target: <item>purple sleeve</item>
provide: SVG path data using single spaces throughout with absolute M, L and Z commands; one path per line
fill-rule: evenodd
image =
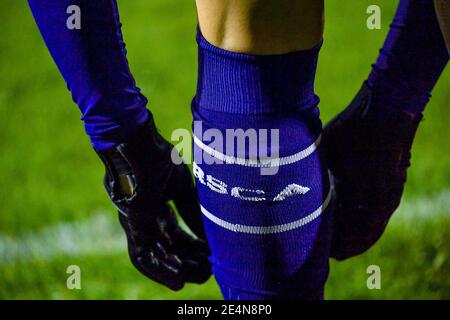
M 124 141 L 128 135 L 138 126 L 146 121 L 148 115 L 146 109 L 147 100 L 140 92 L 130 71 L 126 55 L 125 44 L 123 40 L 116 0 L 28 0 L 29 4 L 34 17 L 47 46 L 66 83 L 74 101 L 81 111 L 86 131 L 95 149 L 102 150 L 112 147 Z M 78 16 L 80 24 L 75 23 Z

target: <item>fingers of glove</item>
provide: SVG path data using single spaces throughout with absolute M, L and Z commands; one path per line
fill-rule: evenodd
M 179 241 L 176 237 L 174 243 L 174 249 L 177 253 L 182 259 L 187 257 L 192 258 L 200 257 L 201 258 L 210 256 L 210 251 L 208 246 L 206 242 L 200 239 L 195 239 L 190 236 L 183 231 L 177 233 L 185 234 L 182 237 L 183 241 Z M 179 235 L 175 236 L 179 238 Z
M 210 250 L 208 245 L 207 242 L 201 239 L 192 239 L 192 240 L 187 247 L 188 247 L 188 250 L 192 252 L 197 253 L 202 256 L 204 255 L 209 256 L 210 254 Z
M 188 282 L 201 284 L 207 281 L 211 275 L 211 266 L 208 259 L 210 251 L 205 241 L 199 239 L 195 239 L 180 229 L 177 233 L 178 235 L 171 241 L 172 245 L 169 249 L 180 258 L 183 264 L 182 271 L 184 280 Z M 182 237 L 185 241 L 180 241 L 179 233 L 183 233 Z
M 208 280 L 211 274 L 211 267 L 208 259 L 209 253 L 209 249 L 205 241 L 200 239 L 196 239 L 184 231 L 180 228 L 172 211 L 167 214 L 167 227 L 161 240 L 161 244 L 158 246 L 159 250 L 165 249 L 169 252 L 174 254 L 177 258 L 181 259 L 183 265 L 182 269 L 184 281 L 196 283 L 203 283 Z
M 184 285 L 182 266 L 182 262 L 173 255 L 169 255 L 169 254 L 162 258 L 156 256 L 154 252 L 145 250 L 144 254 L 135 257 L 138 270 L 149 278 L 157 282 L 166 286 L 171 289 L 176 291 L 182 289 Z
M 177 252 L 177 255 L 185 257 L 186 256 L 208 256 L 210 253 L 209 248 L 206 242 L 202 239 L 193 237 L 193 236 L 185 231 L 180 227 L 176 218 L 172 210 L 166 215 L 166 227 L 162 238 L 166 246 Z
M 186 282 L 201 284 L 207 281 L 210 277 L 212 273 L 211 270 L 211 266 L 207 257 L 206 256 L 201 259 L 192 260 L 190 259 L 183 260 L 183 267 L 182 271 L 183 273 L 183 277 Z
M 190 172 L 188 168 L 185 164 L 174 166 L 174 171 L 168 185 L 168 190 L 170 198 L 174 201 L 176 207 L 180 215 L 193 233 L 199 237 L 204 239 L 206 238 L 196 189 Z
M 119 213 L 119 220 L 126 234 L 130 259 L 137 270 L 147 277 L 176 291 L 181 289 L 184 285 L 182 270 L 182 263 L 180 259 L 173 254 L 169 254 L 162 244 L 158 242 L 151 243 L 135 237 L 137 236 L 130 231 L 129 221 L 126 217 Z
M 201 256 L 197 254 L 195 257 L 185 259 L 178 256 L 176 252 L 172 253 L 167 252 L 171 248 L 164 248 L 161 243 L 156 243 L 153 250 L 146 254 L 145 253 L 146 250 L 140 250 L 143 254 L 136 257 L 137 262 L 139 265 L 139 270 L 145 275 L 151 279 L 168 287 L 173 290 L 179 290 L 184 287 L 184 282 L 188 282 L 201 284 L 207 281 L 211 275 L 211 267 L 206 255 Z
M 180 245 L 176 247 L 168 245 L 166 247 L 162 244 L 165 240 L 164 238 L 162 243 L 157 243 L 155 251 L 156 252 L 167 261 L 181 269 L 183 280 L 187 282 L 196 283 L 200 284 L 206 282 L 209 278 L 211 274 L 211 267 L 208 258 L 208 251 L 205 251 L 203 241 L 193 239 L 194 245 L 191 243 L 185 243 L 186 246 Z M 203 251 L 197 250 L 202 249 Z

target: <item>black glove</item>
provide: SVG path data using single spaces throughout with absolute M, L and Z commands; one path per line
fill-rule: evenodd
M 174 290 L 180 290 L 186 282 L 201 283 L 206 282 L 212 273 L 208 259 L 209 249 L 206 243 L 197 194 L 189 169 L 185 164 L 177 165 L 172 161 L 171 155 L 174 147 L 158 133 L 150 113 L 150 118 L 146 125 L 138 130 L 127 142 L 109 150 L 97 152 L 107 168 L 104 183 L 108 194 L 119 211 L 119 220 L 127 235 L 129 255 L 134 266 L 145 276 Z M 182 218 L 197 237 L 193 237 L 181 229 L 171 208 L 167 203 L 172 200 Z

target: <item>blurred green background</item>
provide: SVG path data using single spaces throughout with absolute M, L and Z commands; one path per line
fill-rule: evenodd
M 182 291 L 174 293 L 147 280 L 135 271 L 128 260 L 124 238 L 116 220 L 116 215 L 103 190 L 101 182 L 103 169 L 84 134 L 79 111 L 74 104 L 41 39 L 25 1 L 1 0 L 0 6 L 0 299 L 221 299 L 218 288 L 213 278 L 204 286 L 187 285 Z M 448 68 L 436 88 L 417 137 L 404 201 L 381 241 L 366 254 L 342 263 L 332 262 L 326 297 L 330 299 L 433 299 L 450 298 L 450 127 L 448 123 L 450 108 L 450 73 Z M 150 106 L 163 133 L 167 138 L 175 128 L 189 128 L 191 119 L 189 105 L 194 92 L 196 79 L 195 8 L 193 1 L 165 0 L 119 1 L 130 63 L 139 85 L 150 99 Z M 322 119 L 327 121 L 350 101 L 367 75 L 381 45 L 395 10 L 396 1 L 350 1 L 326 0 L 326 32 L 317 79 L 317 90 L 321 98 Z M 371 4 L 378 4 L 382 9 L 382 30 L 366 29 L 366 8 Z M 79 265 L 82 272 L 82 290 L 68 290 L 66 286 L 66 268 L 70 265 Z M 368 265 L 377 265 L 381 267 L 382 290 L 368 290 L 366 284 Z

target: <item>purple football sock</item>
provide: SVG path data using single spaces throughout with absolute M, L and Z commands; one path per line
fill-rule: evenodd
M 319 100 L 314 91 L 314 80 L 320 44 L 313 49 L 280 55 L 257 56 L 226 51 L 211 45 L 199 32 L 199 76 L 197 93 L 192 105 L 194 120 L 194 175 L 196 179 L 208 242 L 212 253 L 211 260 L 215 277 L 222 288 L 225 299 L 320 299 L 327 276 L 331 227 L 332 208 L 329 204 L 331 196 L 328 174 L 320 143 L 322 127 L 317 106 Z

